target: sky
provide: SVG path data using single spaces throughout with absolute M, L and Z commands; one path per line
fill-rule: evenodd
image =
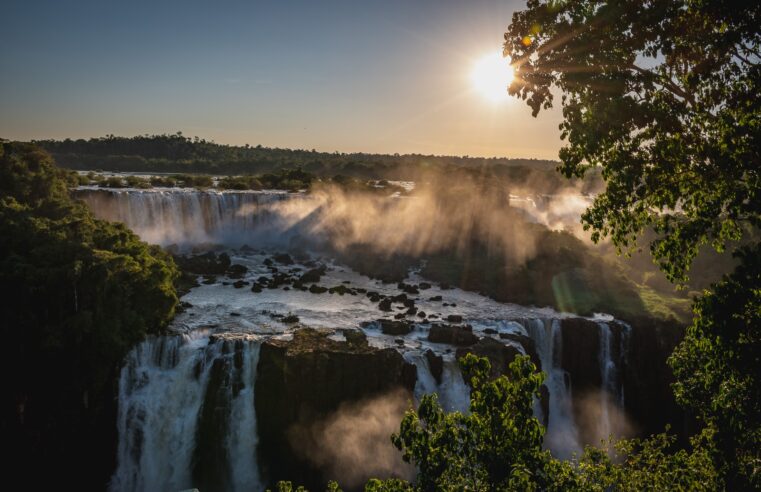
M 252 1 L 235 0 L 71 1 L 2 0 L 0 39 L 0 137 L 19 140 L 180 132 L 228 144 L 245 144 L 330 151 L 557 158 L 561 114 L 557 108 L 533 118 L 526 104 L 512 97 L 494 102 L 475 89 L 471 77 L 474 64 L 484 55 L 501 50 L 503 35 L 515 10 L 525 6 L 525 0 Z

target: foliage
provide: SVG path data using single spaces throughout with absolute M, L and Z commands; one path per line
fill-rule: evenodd
M 72 140 L 47 140 L 35 142 L 53 155 L 60 166 L 81 170 L 102 169 L 106 171 L 156 173 L 185 173 L 248 176 L 262 174 L 276 175 L 285 170 L 299 168 L 306 172 L 323 177 L 339 175 L 362 179 L 416 179 L 428 172 L 449 173 L 456 170 L 475 172 L 489 172 L 517 183 L 528 184 L 542 181 L 547 192 L 568 185 L 564 179 L 553 172 L 556 161 L 529 159 L 481 158 L 413 154 L 405 155 L 393 155 L 358 153 L 332 153 L 309 150 L 268 148 L 260 145 L 231 146 L 219 144 L 196 137 L 191 139 L 179 133 L 172 135 L 143 135 L 129 138 L 110 135 L 99 138 Z M 587 180 L 590 190 L 599 182 L 599 174 Z
M 538 373 L 528 357 L 521 356 L 511 363 L 506 374 L 489 381 L 490 364 L 487 359 L 480 359 L 471 354 L 460 360 L 466 378 L 472 389 L 469 415 L 443 412 L 434 395 L 425 395 L 417 411 L 410 410 L 402 421 L 399 434 L 392 437 L 393 442 L 403 453 L 404 459 L 417 465 L 418 474 L 414 485 L 394 478 L 388 481 L 370 480 L 365 490 L 381 492 L 459 490 L 508 491 L 529 490 L 567 491 L 714 490 L 720 486 L 702 435 L 694 439 L 691 450 L 673 451 L 674 438 L 663 434 L 644 440 L 622 440 L 606 449 L 588 447 L 577 462 L 559 461 L 541 447 L 544 429 L 533 415 L 533 405 L 544 377 Z
M 542 2 L 531 0 L 528 9 L 515 14 L 505 38 L 505 53 L 512 56 L 517 76 L 509 91 L 527 100 L 535 113 L 553 104 L 552 86 L 563 91 L 562 137 L 569 143 L 560 152 L 562 173 L 577 177 L 600 165 L 608 186 L 582 218 L 596 240 L 609 234 L 616 245 L 627 249 L 645 226 L 652 226 L 659 235 L 650 248 L 671 280 L 682 280 L 700 245 L 710 241 L 719 251 L 726 241 L 740 238 L 744 225 L 761 226 L 761 89 L 760 42 L 761 38 L 761 4 L 751 2 L 738 4 L 724 0 L 631 2 L 621 1 Z
M 34 465 L 63 473 L 86 474 L 81 467 L 88 461 L 109 460 L 96 448 L 86 448 L 104 432 L 93 427 L 112 411 L 115 375 L 127 350 L 148 334 L 160 332 L 172 317 L 177 300 L 172 282 L 177 272 L 172 260 L 157 247 L 148 246 L 122 225 L 95 220 L 85 205 L 69 198 L 70 174 L 55 167 L 49 155 L 31 144 L 0 142 L 0 296 L 4 300 L 0 309 L 6 353 L 3 359 L 3 408 L 13 408 L 21 402 L 20 414 L 3 414 L 3 428 L 12 430 L 14 438 L 6 442 L 23 463 L 45 458 Z M 98 473 L 90 473 L 90 480 L 102 479 Z
M 688 279 L 687 271 L 703 245 L 710 245 L 717 251 L 734 248 L 739 261 L 733 273 L 704 293 L 695 305 L 695 317 L 686 338 L 670 360 L 678 379 L 674 390 L 679 401 L 696 412 L 705 426 L 703 437 L 716 470 L 730 489 L 761 488 L 761 469 L 759 330 L 759 272 L 761 201 L 761 5 L 757 2 L 731 2 L 724 0 L 692 0 L 639 2 L 591 0 L 568 2 L 530 0 L 527 9 L 516 13 L 505 37 L 504 53 L 511 56 L 517 74 L 508 91 L 526 100 L 535 114 L 553 105 L 552 87 L 562 90 L 563 122 L 560 129 L 567 144 L 561 151 L 561 171 L 567 176 L 583 176 L 587 171 L 601 169 L 607 187 L 582 217 L 595 242 L 608 235 L 619 251 L 631 252 L 643 231 L 652 230 L 651 253 L 669 280 L 684 284 Z
M 670 362 L 677 378 L 675 389 L 677 400 L 691 410 L 709 427 L 716 430 L 714 441 L 719 451 L 716 458 L 725 475 L 730 479 L 730 488 L 734 490 L 761 489 L 761 245 L 752 248 L 746 248 L 739 253 L 741 263 L 735 272 L 726 277 L 696 303 L 694 324 L 688 329 L 686 338 L 672 356 Z

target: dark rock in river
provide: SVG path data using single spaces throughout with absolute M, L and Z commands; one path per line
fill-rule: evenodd
M 312 284 L 309 288 L 309 292 L 315 294 L 319 294 L 327 292 L 329 290 L 325 287 L 324 287 L 314 284 Z
M 240 278 L 248 272 L 248 268 L 243 265 L 237 264 L 233 264 L 227 269 L 227 273 L 230 278 Z
M 474 344 L 478 341 L 478 337 L 472 332 L 472 327 L 468 325 L 462 325 L 440 324 L 438 323 L 431 326 L 428 337 L 428 340 L 435 343 L 444 343 L 461 346 Z
M 391 311 L 391 300 L 387 298 L 383 299 L 379 302 L 379 306 L 378 306 L 381 311 Z
M 225 252 L 217 255 L 213 252 L 209 252 L 204 254 L 183 256 L 182 255 L 174 256 L 174 261 L 181 270 L 186 272 L 204 275 L 211 275 L 209 274 L 219 275 L 224 274 L 230 268 L 231 262 L 229 257 Z
M 249 282 L 241 280 L 238 280 L 233 283 L 233 287 L 237 289 L 241 288 L 247 285 L 249 285 Z
M 323 470 L 318 469 L 298 452 L 298 442 L 293 441 L 292 429 L 309 427 L 338 409 L 339 405 L 388 392 L 401 387 L 411 394 L 416 380 L 415 367 L 405 361 L 399 352 L 392 348 L 380 349 L 369 346 L 363 333 L 358 330 L 345 330 L 346 342 L 338 342 L 312 329 L 302 329 L 295 332 L 291 341 L 269 339 L 261 344 L 255 389 L 255 403 L 259 441 L 258 454 L 264 483 L 272 487 L 278 480 L 291 480 L 314 490 L 320 489 L 330 477 L 326 477 Z
M 318 268 L 314 268 L 309 270 L 302 275 L 298 280 L 302 283 L 316 283 L 320 281 L 321 277 L 325 274 L 326 270 L 326 266 L 321 266 Z
M 413 328 L 412 324 L 406 321 L 395 321 L 383 319 L 379 319 L 378 322 L 380 326 L 383 333 L 389 335 L 403 335 L 407 334 L 411 332 Z
M 461 323 L 463 319 L 461 315 L 448 315 L 447 317 L 447 321 L 453 323 Z
M 285 253 L 280 253 L 282 254 L 277 254 L 272 257 L 275 262 L 285 265 L 290 265 L 294 264 L 294 262 L 292 258 L 289 254 Z

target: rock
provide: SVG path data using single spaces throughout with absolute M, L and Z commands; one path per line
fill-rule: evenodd
M 430 283 L 426 282 L 421 282 L 418 284 L 418 288 L 421 290 L 427 290 L 431 288 L 432 286 Z
M 432 350 L 429 349 L 424 353 L 428 363 L 430 372 L 438 384 L 441 384 L 442 380 L 443 368 L 443 357 L 434 353 Z
M 406 312 L 407 315 L 411 316 L 415 315 L 418 311 L 418 309 L 417 308 L 413 306 L 414 307 L 410 307 Z
M 456 315 L 452 314 L 447 316 L 447 321 L 453 323 L 461 323 L 463 319 L 461 315 Z
M 381 311 L 385 311 L 387 312 L 391 311 L 391 300 L 387 298 L 380 301 L 378 306 Z
M 440 285 L 439 284 L 441 290 L 449 290 L 453 288 L 449 284 L 445 282 L 441 282 Z
M 228 276 L 232 278 L 240 278 L 248 272 L 248 268 L 243 265 L 237 264 L 231 264 L 227 271 Z
M 230 266 L 230 258 L 225 252 L 217 255 L 213 252 L 209 252 L 203 254 L 186 256 L 182 255 L 174 256 L 174 260 L 177 265 L 182 271 L 203 275 L 221 275 L 225 273 Z
M 249 284 L 250 283 L 242 280 L 238 280 L 233 283 L 233 287 L 237 289 L 241 288 Z
M 442 301 L 442 299 L 443 299 L 441 295 L 437 295 L 429 298 L 429 301 Z
M 402 293 L 392 297 L 389 299 L 393 302 L 400 303 L 404 303 L 408 301 L 409 300 L 406 294 Z
M 262 287 L 258 284 L 254 284 L 251 288 L 250 290 L 255 293 L 259 293 L 263 291 Z
M 302 283 L 316 283 L 320 281 L 322 276 L 326 273 L 326 269 L 325 265 L 320 267 L 311 269 L 304 273 L 298 280 Z
M 413 326 L 411 323 L 404 321 L 399 321 L 393 320 L 379 319 L 378 322 L 380 324 L 381 330 L 384 334 L 391 335 L 396 335 L 396 336 L 409 334 L 413 330 Z
M 331 294 L 338 294 L 342 296 L 346 294 L 350 294 L 352 293 L 351 289 L 348 288 L 344 285 L 340 285 L 329 288 L 328 292 Z
M 403 313 L 398 313 L 394 315 L 394 319 L 400 320 L 405 318 L 407 316 Z
M 216 283 L 217 282 L 217 278 L 215 276 L 211 275 L 204 275 L 202 283 L 205 285 L 212 285 Z
M 266 259 L 262 261 L 264 265 L 269 266 L 273 265 L 273 261 L 271 259 L 267 258 Z
M 404 306 L 411 309 L 414 308 L 415 304 L 415 301 L 412 299 L 408 299 L 403 302 L 403 304 Z
M 438 323 L 431 326 L 428 337 L 428 340 L 435 343 L 445 343 L 455 345 L 472 345 L 478 341 L 478 337 L 472 333 L 472 328 L 468 325 L 460 325 L 440 324 Z
M 261 344 L 254 394 L 258 436 L 258 452 L 260 468 L 266 484 L 273 484 L 280 480 L 292 480 L 313 490 L 320 488 L 329 478 L 311 461 L 305 458 L 292 436 L 295 428 L 307 429 L 339 408 L 341 404 L 379 395 L 401 388 L 411 396 L 416 380 L 416 367 L 406 362 L 396 348 L 381 349 L 370 346 L 361 330 L 345 330 L 346 342 L 335 341 L 311 328 L 296 330 L 291 341 L 270 339 Z
M 294 262 L 292 258 L 289 254 L 285 253 L 280 253 L 282 254 L 277 254 L 272 257 L 275 262 L 285 265 L 290 265 L 294 264 Z
M 491 364 L 490 375 L 495 378 L 500 375 L 507 374 L 509 364 L 521 353 L 518 348 L 511 345 L 507 345 L 491 337 L 484 337 L 470 347 L 458 348 L 455 355 L 459 359 L 463 357 L 468 353 L 472 353 L 480 357 L 484 357 L 488 358 Z
M 417 316 L 420 318 L 426 318 L 427 315 L 426 314 L 424 311 L 418 311 Z
M 328 291 L 328 289 L 324 287 L 316 285 L 317 284 L 312 284 L 309 288 L 309 292 L 315 294 L 319 294 L 324 293 Z
M 419 291 L 417 287 L 413 285 L 410 285 L 406 284 L 403 289 L 404 292 L 408 294 L 419 294 Z
M 523 347 L 525 352 L 531 359 L 538 370 L 547 371 L 551 368 L 541 368 L 541 361 L 537 352 L 535 343 L 533 339 L 527 336 L 515 333 L 499 333 L 499 338 L 510 340 L 518 343 Z
M 490 328 L 485 328 L 483 331 L 485 334 L 494 335 L 498 334 L 498 331 L 494 329 Z

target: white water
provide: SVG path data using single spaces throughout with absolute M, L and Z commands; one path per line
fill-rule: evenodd
M 119 441 L 116 471 L 109 486 L 111 491 L 143 491 L 180 490 L 192 487 L 193 455 L 196 450 L 196 432 L 200 413 L 206 393 L 211 369 L 215 360 L 233 355 L 223 353 L 224 341 L 210 342 L 206 331 L 199 330 L 188 335 L 151 338 L 140 344 L 131 351 L 121 374 L 120 384 L 118 425 Z M 256 458 L 256 424 L 253 389 L 259 352 L 259 342 L 247 341 L 243 345 L 242 389 L 232 403 L 229 435 L 219 437 L 227 440 L 230 453 L 230 480 L 233 490 L 256 490 L 260 488 L 258 469 Z
M 359 322 L 385 316 L 364 296 L 316 295 L 296 290 L 266 289 L 258 294 L 219 283 L 194 288 L 184 299 L 193 305 L 176 319 L 173 327 L 186 333 L 183 337 L 167 337 L 145 341 L 130 353 L 120 380 L 118 468 L 110 485 L 113 491 L 176 490 L 192 487 L 196 431 L 213 361 L 230 355 L 222 353 L 222 342 L 209 343 L 208 330 L 198 329 L 213 325 L 217 331 L 277 334 L 288 333 L 289 328 L 262 311 L 298 314 L 301 324 L 321 328 L 356 328 Z M 123 190 L 113 191 L 85 191 L 80 192 L 99 217 L 123 221 L 149 243 L 192 245 L 210 242 L 233 246 L 266 244 L 266 238 L 281 240 L 293 223 L 280 222 L 270 207 L 293 196 L 285 194 Z M 581 451 L 581 441 L 573 413 L 573 397 L 570 377 L 561 367 L 563 344 L 560 320 L 568 315 L 553 310 L 500 303 L 471 292 L 434 287 L 421 293 L 415 305 L 426 312 L 439 314 L 441 320 L 451 313 L 461 315 L 481 337 L 489 329 L 502 333 L 528 334 L 534 341 L 549 392 L 549 415 L 545 444 L 557 457 L 568 458 Z M 397 346 L 396 338 L 368 329 L 371 345 L 398 347 L 417 368 L 416 400 L 426 393 L 436 392 L 444 410 L 468 412 L 470 392 L 448 347 L 427 342 L 427 325 L 421 324 Z M 228 451 L 231 485 L 235 490 L 255 490 L 260 487 L 256 458 L 256 421 L 253 391 L 259 347 L 258 342 L 248 341 L 239 375 L 245 386 L 230 400 L 230 431 L 221 437 Z M 619 360 L 626 354 L 626 336 L 620 336 L 621 347 L 613 347 L 611 328 L 600 321 L 600 344 L 598 356 L 603 391 L 615 396 L 614 404 L 623 405 Z M 395 286 L 375 281 L 328 261 L 328 271 L 321 283 L 328 287 L 344 283 L 389 295 L 399 293 Z M 270 273 L 264 263 L 265 254 L 232 255 L 233 262 L 248 266 L 247 281 Z M 430 348 L 445 358 L 441 384 L 434 379 L 423 351 Z M 607 434 L 612 430 L 610 398 L 601 398 L 602 411 L 601 430 Z M 451 306 L 428 300 L 438 294 Z M 418 282 L 425 280 L 412 273 L 409 281 Z
M 272 205 L 298 195 L 290 195 L 284 192 L 233 192 L 185 190 L 181 189 L 149 190 L 126 189 L 122 190 L 80 189 L 76 195 L 85 201 L 99 218 L 125 223 L 145 241 L 166 246 L 171 244 L 184 245 L 194 245 L 208 243 L 232 245 L 242 245 L 258 236 L 273 236 L 268 229 L 275 228 L 280 234 L 287 225 L 278 223 L 279 216 L 269 211 Z
M 536 349 L 541 362 L 541 369 L 546 375 L 545 383 L 549 391 L 549 416 L 545 438 L 545 446 L 553 451 L 556 456 L 565 459 L 571 458 L 574 453 L 578 454 L 582 448 L 573 414 L 571 385 L 569 375 L 561 368 L 562 352 L 562 333 L 559 320 L 555 319 L 551 320 L 532 319 L 527 322 L 525 327 L 536 345 Z
M 405 352 L 405 359 L 415 365 L 417 372 L 417 380 L 414 390 L 415 399 L 419 402 L 425 394 L 437 394 L 438 400 L 444 410 L 448 412 L 458 411 L 462 413 L 468 413 L 470 401 L 470 390 L 463 378 L 457 362 L 452 358 L 444 358 L 440 385 L 436 380 L 432 373 L 427 359 L 422 352 Z

